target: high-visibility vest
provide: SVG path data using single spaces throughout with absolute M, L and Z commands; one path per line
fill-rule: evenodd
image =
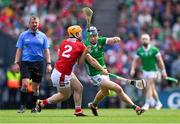
M 30 82 L 28 84 L 28 92 L 32 92 L 32 80 L 30 80 Z
M 20 86 L 20 77 L 21 79 L 20 73 L 16 73 L 11 71 L 7 71 L 6 75 L 7 77 L 7 84 L 8 88 L 14 88 L 18 89 Z

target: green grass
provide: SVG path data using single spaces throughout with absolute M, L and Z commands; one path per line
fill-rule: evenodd
M 89 116 L 85 117 L 75 117 L 73 114 L 74 110 L 70 109 L 46 109 L 41 112 L 42 113 L 36 114 L 31 114 L 29 109 L 24 114 L 19 114 L 14 110 L 0 110 L 0 123 L 19 123 L 17 124 L 24 123 L 22 124 L 29 123 L 69 123 L 109 123 L 127 123 L 140 123 L 144 124 L 146 123 L 150 124 L 155 123 L 153 124 L 162 123 L 167 123 L 171 124 L 176 123 L 180 123 L 180 110 L 176 110 L 164 109 L 159 111 L 153 110 L 146 111 L 143 115 L 137 116 L 133 110 L 129 109 L 99 109 L 99 116 L 97 117 L 93 116 L 90 110 L 85 108 L 84 112 Z

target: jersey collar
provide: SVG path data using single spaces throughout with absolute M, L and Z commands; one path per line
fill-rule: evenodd
M 31 33 L 35 33 L 38 34 L 39 32 L 39 30 L 38 30 L 35 32 L 34 32 L 30 29 L 27 30 Z
M 68 38 L 67 41 L 69 42 L 73 42 L 80 41 L 76 38 Z

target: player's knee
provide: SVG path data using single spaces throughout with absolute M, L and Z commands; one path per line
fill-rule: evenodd
M 78 90 L 79 93 L 82 93 L 83 91 L 83 86 L 81 85 L 79 85 Z
M 81 84 L 79 85 L 75 88 L 74 87 L 74 92 L 81 93 L 83 92 L 83 86 Z
M 71 94 L 69 93 L 65 93 L 67 94 L 60 94 L 62 95 L 62 99 L 63 101 L 68 99 L 69 98 Z
M 119 86 L 117 87 L 116 88 L 116 92 L 120 94 L 124 93 L 123 89 L 121 89 L 123 88 Z

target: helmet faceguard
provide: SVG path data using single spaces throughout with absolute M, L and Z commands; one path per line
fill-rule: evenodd
M 92 26 L 90 28 L 90 35 L 97 36 L 98 36 L 98 31 L 96 27 Z

